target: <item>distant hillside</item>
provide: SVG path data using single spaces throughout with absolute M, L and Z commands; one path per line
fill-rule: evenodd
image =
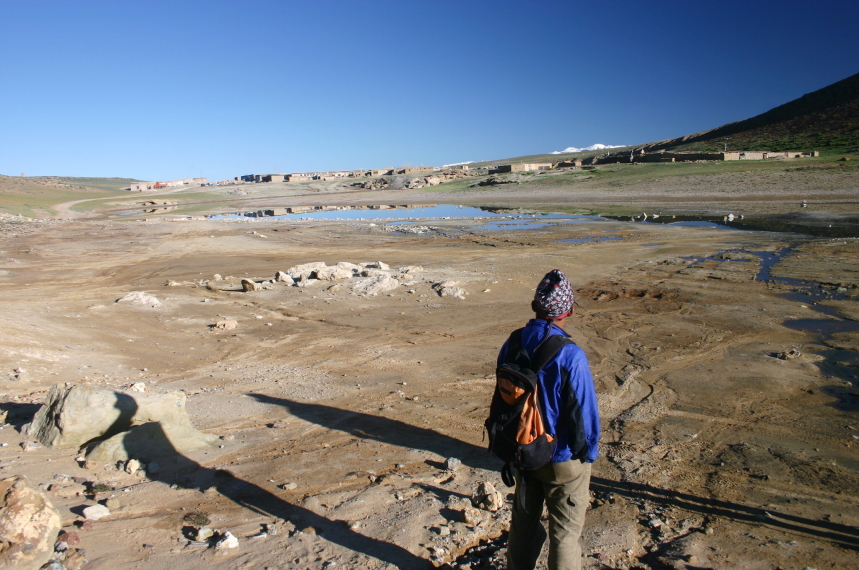
M 727 140 L 729 150 L 825 150 L 848 151 L 859 147 L 859 73 L 843 80 L 784 104 L 755 117 L 684 137 L 651 143 L 642 146 L 649 151 L 668 150 L 721 150 Z
M 124 188 L 128 188 L 135 179 L 115 178 L 87 178 L 47 176 L 43 177 L 0 176 L 0 212 L 15 214 L 21 213 L 26 216 L 37 217 L 55 213 L 53 206 L 59 203 L 83 199 L 105 197 L 118 194 L 128 194 L 120 192 Z

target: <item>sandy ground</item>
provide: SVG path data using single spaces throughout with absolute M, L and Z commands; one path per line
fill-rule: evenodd
M 491 481 L 506 496 L 496 461 L 485 452 L 482 429 L 493 384 L 495 355 L 510 331 L 526 322 L 532 290 L 545 271 L 561 267 L 577 284 L 577 312 L 566 328 L 589 356 L 598 389 L 603 425 L 601 456 L 594 468 L 591 506 L 583 539 L 586 568 L 854 568 L 859 544 L 859 411 L 857 310 L 851 296 L 859 282 L 859 243 L 854 240 L 613 222 L 551 225 L 534 231 L 475 231 L 476 222 L 435 221 L 436 233 L 399 235 L 367 222 L 200 221 L 87 220 L 3 225 L 0 240 L 0 407 L 9 413 L 0 437 L 0 474 L 24 474 L 43 487 L 72 530 L 83 506 L 114 495 L 122 506 L 80 535 L 91 568 L 427 568 L 444 563 L 463 568 L 496 568 L 510 507 L 467 524 L 460 517 L 478 481 Z M 222 437 L 220 448 L 167 462 L 152 478 L 126 474 L 109 463 L 83 469 L 77 449 L 22 449 L 20 432 L 57 381 L 119 389 L 144 381 L 150 392 L 184 390 L 195 426 Z M 380 261 L 393 266 L 421 266 L 392 291 L 373 297 L 356 297 L 346 281 L 241 293 L 240 278 L 266 279 L 301 262 Z M 226 552 L 188 545 L 187 513 L 206 512 L 214 526 L 240 538 L 240 548 Z M 130 291 L 146 291 L 162 301 L 157 309 L 114 302 Z M 113 489 L 98 496 L 80 495 L 59 474 Z M 468 292 L 464 300 L 438 296 L 432 285 L 454 279 Z M 755 280 L 766 254 L 779 254 L 767 280 Z M 249 538 L 273 521 L 282 521 L 275 536 Z M 201 285 L 218 273 L 226 278 L 220 291 Z M 211 328 L 224 318 L 239 321 L 234 331 Z M 446 471 L 444 461 L 459 457 L 463 467 Z M 848 181 L 832 192 L 855 196 Z M 784 360 L 776 356 L 793 348 L 802 355 Z M 332 191 L 314 200 L 345 200 Z M 596 237 L 612 240 L 580 242 L 558 240 Z M 426 201 L 433 196 L 416 192 L 409 201 Z M 516 193 L 503 195 L 512 203 L 524 201 Z

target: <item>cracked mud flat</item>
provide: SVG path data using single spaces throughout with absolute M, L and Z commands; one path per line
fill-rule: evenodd
M 8 423 L 0 432 L 0 475 L 24 474 L 45 487 L 69 529 L 90 499 L 75 495 L 75 484 L 51 481 L 59 473 L 110 486 L 122 507 L 79 534 L 91 568 L 428 568 L 444 562 L 454 567 L 499 568 L 508 509 L 465 524 L 459 517 L 478 481 L 490 481 L 506 496 L 495 462 L 483 449 L 482 426 L 493 384 L 494 358 L 507 333 L 527 320 L 532 289 L 546 270 L 561 267 L 577 285 L 577 312 L 566 328 L 589 355 L 598 390 L 604 429 L 592 486 L 593 499 L 583 538 L 586 568 L 853 568 L 859 546 L 859 407 L 855 329 L 821 333 L 787 324 L 859 316 L 850 295 L 859 281 L 859 247 L 856 240 L 829 240 L 693 228 L 604 223 L 595 228 L 558 225 L 525 232 L 462 232 L 465 222 L 448 222 L 444 234 L 393 235 L 367 223 L 187 222 L 165 223 L 78 221 L 52 224 L 0 237 L 0 389 Z M 19 431 L 56 381 L 120 389 L 144 381 L 149 391 L 185 390 L 194 426 L 222 437 L 222 448 L 169 462 L 152 479 L 126 474 L 105 463 L 83 470 L 76 449 L 22 451 Z M 425 269 L 388 293 L 360 298 L 335 282 L 242 293 L 240 278 L 266 279 L 301 262 L 380 261 L 396 266 L 419 265 Z M 241 546 L 226 553 L 188 545 L 187 513 L 208 513 L 213 528 L 231 531 Z M 772 269 L 772 281 L 755 281 L 762 251 L 777 252 L 793 247 Z M 831 284 L 833 295 L 808 298 L 783 276 Z M 133 290 L 155 295 L 162 304 L 154 308 L 114 302 Z M 438 296 L 432 285 L 452 279 L 468 292 L 464 300 Z M 555 241 L 591 236 L 603 230 L 620 239 L 587 244 Z M 275 519 L 288 521 L 274 537 L 250 538 Z M 213 291 L 199 284 L 219 273 L 233 286 Z M 233 331 L 211 328 L 225 318 L 239 322 Z M 444 469 L 448 456 L 463 461 L 455 472 Z M 793 349 L 802 354 L 784 361 L 775 355 Z

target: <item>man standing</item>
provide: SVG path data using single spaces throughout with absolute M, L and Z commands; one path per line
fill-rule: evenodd
M 546 417 L 546 431 L 557 442 L 550 463 L 538 469 L 528 471 L 516 470 L 516 492 L 508 545 L 508 570 L 534 570 L 546 535 L 540 521 L 544 503 L 548 509 L 549 531 L 549 570 L 577 570 L 581 568 L 581 548 L 579 542 L 589 498 L 589 485 L 592 462 L 597 458 L 600 424 L 594 384 L 585 353 L 572 343 L 566 345 L 539 372 L 538 394 Z M 542 341 L 553 335 L 570 336 L 562 329 L 566 318 L 573 313 L 573 292 L 570 282 L 562 271 L 556 269 L 546 274 L 536 289 L 532 307 L 536 315 L 522 330 L 521 343 L 531 358 Z M 506 342 L 498 357 L 499 364 L 506 361 L 508 347 Z

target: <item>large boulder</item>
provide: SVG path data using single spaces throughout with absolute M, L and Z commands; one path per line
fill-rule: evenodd
M 215 448 L 218 436 L 201 432 L 189 425 L 160 422 L 152 422 L 129 429 L 95 445 L 86 455 L 88 460 L 114 462 L 135 459 L 148 463 L 156 459 L 192 453 Z
M 22 427 L 22 433 L 38 439 L 45 447 L 78 447 L 92 440 L 111 436 L 137 425 L 159 421 L 188 426 L 192 425 L 185 408 L 186 395 L 177 391 L 159 394 L 128 393 L 77 385 L 73 383 L 52 385 L 45 403 L 36 413 L 32 422 Z
M 61 526 L 60 514 L 44 495 L 24 477 L 19 476 L 0 480 L 0 569 L 37 570 L 49 560 L 54 550 L 54 545 Z

